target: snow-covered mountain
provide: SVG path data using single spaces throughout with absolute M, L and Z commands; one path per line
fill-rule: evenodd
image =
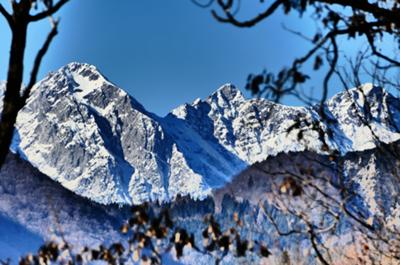
M 250 233 L 257 239 L 265 243 L 272 252 L 267 264 L 283 264 L 281 257 L 285 252 L 298 264 L 318 264 L 307 234 L 280 237 L 269 216 L 276 218 L 278 228 L 287 229 L 299 223 L 279 205 L 280 185 L 291 175 L 305 180 L 304 191 L 309 183 L 316 185 L 333 198 L 345 196 L 346 209 L 369 224 L 400 228 L 400 209 L 398 177 L 399 162 L 390 152 L 399 154 L 400 101 L 382 89 L 369 84 L 337 94 L 324 105 L 326 119 L 320 120 L 318 107 L 290 107 L 273 103 L 263 99 L 247 99 L 233 85 L 227 84 L 205 99 L 178 107 L 165 117 L 160 117 L 148 111 L 132 97 L 105 78 L 93 65 L 71 63 L 46 77 L 35 86 L 27 105 L 19 114 L 12 149 L 16 155 L 10 154 L 0 174 L 0 259 L 19 256 L 38 247 L 42 242 L 53 236 L 62 236 L 75 247 L 86 245 L 108 244 L 120 239 L 119 228 L 129 214 L 128 209 L 109 204 L 127 204 L 153 200 L 172 200 L 179 194 L 201 199 L 210 193 L 212 198 L 197 202 L 186 198 L 176 200 L 168 206 L 179 227 L 183 227 L 194 233 L 201 246 L 204 214 L 213 214 L 223 227 L 232 225 L 234 213 L 238 213 L 244 222 L 243 234 Z M 333 250 L 333 257 L 337 264 L 358 264 L 351 246 L 362 244 L 363 240 L 357 240 L 351 218 L 341 214 L 337 225 L 320 239 Z M 296 196 L 288 198 L 317 224 L 327 215 L 318 198 L 312 200 L 306 196 Z M 183 264 L 210 264 L 203 256 L 190 255 L 179 261 Z M 349 194 L 342 194 L 340 189 L 333 188 L 339 176 Z M 341 156 L 326 156 L 324 142 Z M 249 260 L 233 261 L 227 256 L 226 264 L 249 263 Z M 323 141 L 318 130 L 326 131 Z M 4 90 L 4 83 L 0 83 L 0 96 Z M 383 148 L 379 142 L 392 143 Z M 341 206 L 331 208 L 340 213 Z
M 376 140 L 388 143 L 399 139 L 400 111 L 400 101 L 382 89 L 371 84 L 367 84 L 360 88 L 340 93 L 327 102 L 324 113 L 329 117 L 324 121 L 319 118 L 319 106 L 311 107 L 291 107 L 274 103 L 264 99 L 245 99 L 241 92 L 232 85 L 225 85 L 205 100 L 198 100 L 190 105 L 186 104 L 172 111 L 172 115 L 184 120 L 186 124 L 193 128 L 204 138 L 214 140 L 248 164 L 263 161 L 269 156 L 284 152 L 309 150 L 324 154 L 318 130 L 307 125 L 317 124 L 321 122 L 320 126 L 326 133 L 324 137 L 329 149 L 339 151 L 342 155 L 348 152 L 370 149 L 376 147 Z M 302 122 L 297 129 L 289 130 L 301 116 Z M 371 110 L 372 116 L 367 117 L 366 102 Z M 303 138 L 299 141 L 299 130 L 303 131 Z M 362 122 L 368 118 L 368 126 Z M 330 137 L 328 131 L 334 134 Z
M 213 189 L 223 185 L 249 165 L 282 152 L 309 150 L 319 153 L 325 153 L 318 131 L 309 126 L 320 122 L 318 107 L 289 107 L 261 99 L 247 99 L 231 84 L 224 85 L 208 98 L 178 107 L 165 117 L 159 117 L 149 112 L 126 92 L 109 81 L 93 66 L 87 64 L 71 63 L 46 77 L 35 86 L 26 106 L 19 114 L 12 149 L 44 174 L 59 182 L 68 189 L 78 194 L 104 204 L 115 203 L 129 204 L 152 200 L 168 201 L 180 194 L 202 199 Z M 329 118 L 318 126 L 328 132 L 324 140 L 331 150 L 337 150 L 340 154 L 374 148 L 378 140 L 387 143 L 400 139 L 400 101 L 382 89 L 368 84 L 339 94 L 326 103 L 325 112 Z M 295 122 L 300 116 L 303 121 L 294 129 Z M 372 109 L 371 116 L 365 115 L 367 109 Z M 299 130 L 303 136 L 299 142 Z

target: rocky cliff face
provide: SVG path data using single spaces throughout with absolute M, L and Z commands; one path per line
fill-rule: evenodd
M 178 107 L 165 117 L 159 117 L 149 112 L 132 97 L 105 78 L 93 65 L 72 63 L 50 74 L 35 86 L 26 106 L 19 114 L 12 149 L 39 170 L 75 193 L 104 204 L 115 203 L 125 204 L 138 203 L 151 200 L 168 201 L 175 198 L 178 194 L 191 196 L 195 198 L 204 198 L 211 190 L 222 186 L 247 166 L 283 152 L 309 150 L 324 154 L 323 142 L 341 154 L 374 148 L 379 140 L 386 143 L 392 142 L 400 138 L 399 100 L 381 89 L 368 85 L 339 94 L 329 101 L 325 107 L 327 119 L 321 123 L 317 108 L 291 107 L 280 105 L 261 99 L 247 99 L 232 85 L 224 85 L 208 98 Z M 327 133 L 322 140 L 318 131 L 311 128 L 316 122 Z M 294 126 L 299 117 L 304 118 L 298 125 Z M 299 141 L 299 130 L 303 136 Z M 372 115 L 366 113 L 370 108 Z
M 173 198 L 178 194 L 190 194 L 194 197 L 204 197 L 212 187 L 221 185 L 241 168 L 229 160 L 229 155 L 220 151 L 216 151 L 190 129 L 172 120 L 164 120 L 148 112 L 136 101 L 125 92 L 108 81 L 91 65 L 72 63 L 51 74 L 36 85 L 26 106 L 19 115 L 12 149 L 23 157 L 42 172 L 78 194 L 102 203 L 138 203 L 150 200 L 164 201 Z

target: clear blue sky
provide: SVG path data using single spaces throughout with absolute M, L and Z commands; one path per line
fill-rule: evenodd
M 85 62 L 95 65 L 113 82 L 126 90 L 149 110 L 163 116 L 176 106 L 210 94 L 221 85 L 230 81 L 243 90 L 248 73 L 258 73 L 265 68 L 276 70 L 290 63 L 292 59 L 304 53 L 307 43 L 282 29 L 282 22 L 294 29 L 313 34 L 315 25 L 311 19 L 300 20 L 295 16 L 287 17 L 279 13 L 260 25 L 250 29 L 239 29 L 229 25 L 220 24 L 213 19 L 209 11 L 196 6 L 188 0 L 71 0 L 58 14 L 61 19 L 59 33 L 44 60 L 39 77 L 43 78 L 47 72 L 54 70 L 72 61 Z M 31 26 L 29 33 L 25 72 L 29 74 L 33 56 L 46 36 L 49 26 L 47 21 Z M 9 49 L 10 33 L 5 21 L 1 18 L 0 23 L 1 40 L 0 45 L 0 80 L 4 80 L 6 76 Z M 254 3 L 253 7 L 243 11 L 258 13 L 256 0 L 247 0 Z M 298 103 L 289 99 L 284 103 L 291 104 Z M 338 92 L 334 87 L 330 94 Z M 7 6 L 8 1 L 0 0 Z

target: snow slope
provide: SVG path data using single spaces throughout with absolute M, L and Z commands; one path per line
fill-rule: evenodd
M 19 224 L 0 214 L 0 259 L 4 261 L 8 259 L 12 259 L 16 263 L 16 259 L 28 253 L 38 249 L 43 243 L 43 239 L 39 236 L 32 232 L 27 230 L 25 227 Z
M 15 155 L 9 154 L 0 174 L 0 260 L 13 259 L 13 265 L 17 263 L 19 257 L 36 251 L 45 240 L 58 239 L 62 237 L 73 246 L 82 247 L 86 245 L 95 246 L 102 244 L 110 244 L 122 239 L 119 229 L 129 214 L 128 209 L 121 209 L 115 206 L 108 206 L 100 205 L 89 200 L 81 197 L 66 189 L 56 182 L 41 173 L 27 162 Z

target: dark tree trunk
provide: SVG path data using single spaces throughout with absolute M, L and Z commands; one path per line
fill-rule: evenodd
M 32 88 L 34 86 L 41 62 L 49 47 L 52 40 L 57 34 L 57 30 L 58 20 L 51 19 L 52 29 L 48 35 L 43 45 L 36 55 L 31 73 L 30 81 L 23 92 L 22 90 L 24 69 L 24 57 L 26 44 L 28 24 L 34 22 L 50 17 L 60 9 L 68 0 L 60 0 L 53 5 L 53 1 L 42 1 L 46 7 L 42 12 L 31 15 L 30 12 L 33 7 L 37 7 L 38 1 L 26 0 L 11 1 L 12 13 L 9 13 L 0 2 L 0 14 L 4 16 L 8 23 L 12 32 L 12 36 L 6 88 L 3 101 L 3 109 L 1 113 L 0 126 L 0 171 L 3 165 L 11 144 L 15 125 L 18 113 L 24 106 Z
M 12 40 L 10 52 L 9 65 L 6 88 L 3 104 L 0 126 L 0 170 L 8 153 L 10 144 L 12 140 L 14 127 L 19 110 L 23 107 L 20 96 L 23 77 L 24 55 L 26 43 L 28 20 L 20 18 L 13 20 L 18 23 L 13 25 L 12 32 Z

